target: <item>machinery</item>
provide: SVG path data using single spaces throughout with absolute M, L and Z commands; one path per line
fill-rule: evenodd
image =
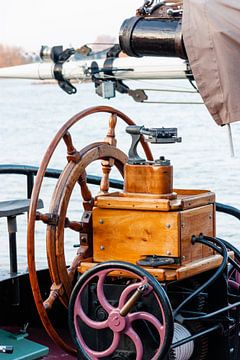
M 135 125 L 124 113 L 110 107 L 94 107 L 81 112 L 69 120 L 58 132 L 46 152 L 38 173 L 33 191 L 28 230 L 28 256 L 30 279 L 37 308 L 45 328 L 53 339 L 68 352 L 78 354 L 78 359 L 120 359 L 147 360 L 166 359 L 170 360 L 239 359 L 239 265 L 240 255 L 238 250 L 223 240 L 216 238 L 215 221 L 216 204 L 214 193 L 204 190 L 173 189 L 173 169 L 169 160 L 162 156 L 154 161 L 148 144 L 172 143 L 181 141 L 176 128 L 147 128 Z M 108 132 L 103 142 L 95 142 L 78 151 L 75 147 L 69 129 L 80 120 L 92 114 L 102 112 L 110 114 Z M 67 153 L 67 164 L 59 178 L 51 200 L 49 212 L 44 214 L 37 211 L 38 199 L 45 171 L 59 142 L 65 142 Z M 38 283 L 35 264 L 34 236 L 35 226 L 40 219 L 47 224 L 46 236 L 48 261 L 52 284 L 49 298 L 43 302 Z M 68 309 L 70 330 L 74 346 L 63 340 L 49 320 L 49 313 L 57 297 Z M 93 196 L 87 184 L 86 170 L 89 165 L 99 159 L 103 173 L 99 193 Z M 67 267 L 64 248 L 65 228 L 79 233 L 79 245 L 76 256 L 71 265 Z M 74 186 L 80 187 L 84 210 L 80 221 L 72 221 L 66 216 Z M 116 146 L 115 128 L 118 117 L 128 124 L 125 135 L 133 137 L 128 156 Z M 109 177 L 112 167 L 116 167 L 123 178 L 123 191 L 108 190 L 112 182 Z M 147 158 L 139 157 L 137 149 L 140 142 Z M 231 208 L 231 213 L 239 218 L 239 211 Z

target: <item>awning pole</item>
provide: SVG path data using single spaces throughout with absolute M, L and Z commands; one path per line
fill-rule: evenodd
M 229 124 L 227 124 L 228 131 L 228 135 L 229 139 L 230 149 L 231 157 L 235 157 L 234 146 L 232 134 L 231 125 Z

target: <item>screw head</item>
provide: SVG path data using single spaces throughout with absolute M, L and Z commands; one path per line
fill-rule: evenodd
M 100 219 L 99 222 L 99 224 L 104 224 L 104 220 L 102 219 Z
M 105 246 L 101 245 L 100 248 L 101 251 L 105 250 Z

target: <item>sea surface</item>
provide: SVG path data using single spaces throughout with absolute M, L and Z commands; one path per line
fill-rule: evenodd
M 233 124 L 232 129 L 235 152 L 235 157 L 231 156 L 227 127 L 218 127 L 208 113 L 204 105 L 195 105 L 190 102 L 201 101 L 199 95 L 195 94 L 160 92 L 151 92 L 150 101 L 182 101 L 190 103 L 184 105 L 174 104 L 143 104 L 134 102 L 129 96 L 118 94 L 116 98 L 109 100 L 105 100 L 97 96 L 93 84 L 77 84 L 78 91 L 76 95 L 67 95 L 55 84 L 41 84 L 37 82 L 18 80 L 0 80 L 0 164 L 22 164 L 39 166 L 42 158 L 50 142 L 60 127 L 71 117 L 85 108 L 98 105 L 108 105 L 116 108 L 124 112 L 138 124 L 150 127 L 178 127 L 178 133 L 182 138 L 182 143 L 167 145 L 152 145 L 155 157 L 162 155 L 169 159 L 174 167 L 174 188 L 205 189 L 214 191 L 218 202 L 224 203 L 240 208 L 240 123 Z M 85 119 L 71 129 L 74 144 L 77 150 L 92 142 L 103 140 L 106 134 L 108 115 L 96 114 Z M 0 175 L 0 201 L 26 198 L 26 176 L 12 175 Z M 217 235 L 230 241 L 240 248 L 240 221 L 220 214 L 217 218 Z M 26 215 L 20 215 L 18 219 L 18 231 L 17 238 L 19 270 L 27 269 L 26 252 Z M 133 88 L 189 89 L 190 85 L 184 81 L 132 82 L 127 84 Z M 8 257 L 8 240 L 6 218 L 0 218 L 0 269 L 8 271 L 9 266 Z M 45 244 L 45 226 L 37 223 L 36 239 L 37 259 L 39 268 L 46 263 Z M 79 189 L 75 189 L 70 205 L 68 215 L 71 220 L 79 220 L 81 216 L 81 201 Z M 61 142 L 48 167 L 63 169 L 66 163 L 66 146 Z M 44 181 L 40 197 L 44 202 L 45 208 L 41 211 L 48 212 L 48 207 L 55 184 L 55 180 L 48 180 Z M 66 231 L 65 238 L 65 252 L 68 263 L 73 257 L 76 250 L 73 246 L 78 240 L 72 231 Z M 130 144 L 129 135 L 125 134 L 125 125 L 119 120 L 117 127 L 118 146 L 127 153 Z M 101 166 L 97 163 L 88 168 L 88 173 L 101 174 Z M 92 193 L 97 193 L 98 187 L 91 187 Z M 112 176 L 119 175 L 114 172 Z

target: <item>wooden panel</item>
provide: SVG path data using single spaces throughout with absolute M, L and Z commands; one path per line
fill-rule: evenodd
M 214 236 L 215 232 L 214 211 L 214 205 L 207 205 L 196 209 L 186 210 L 181 213 L 181 248 L 182 264 L 188 263 L 197 259 L 203 258 L 209 256 L 213 254 L 212 250 L 204 245 L 198 244 L 192 245 L 191 239 L 193 235 L 198 236 L 202 233 L 203 234 L 209 236 Z
M 146 268 L 145 266 L 145 269 L 157 279 L 157 280 L 162 282 L 167 280 L 171 281 L 176 280 L 176 271 L 174 270 L 169 270 L 158 268 Z M 78 272 L 80 272 L 82 274 L 93 267 L 97 265 L 99 263 L 95 263 L 83 262 L 78 268 Z M 111 272 L 111 276 L 119 277 L 124 275 L 124 273 L 120 271 L 113 271 L 115 272 Z
M 118 209 L 126 209 L 133 210 L 131 209 L 140 210 L 145 210 L 166 211 L 170 211 L 170 203 L 168 199 L 154 199 L 146 197 L 147 198 L 139 197 L 132 197 L 122 196 L 122 193 L 117 196 L 98 196 L 95 201 L 95 205 L 101 208 Z
M 182 280 L 202 273 L 218 267 L 221 265 L 223 257 L 220 255 L 213 255 L 201 260 L 196 260 L 186 265 L 181 267 L 176 270 L 176 274 L 177 280 Z M 231 252 L 229 252 L 229 256 L 233 256 Z
M 175 190 L 173 191 L 177 193 L 177 199 L 170 202 L 170 206 L 171 210 L 180 210 L 190 209 L 201 206 L 211 204 L 215 202 L 215 194 L 209 191 L 205 190 L 193 190 L 173 189 Z
M 173 170 L 172 166 L 166 166 L 142 165 L 134 165 L 126 164 L 124 170 L 124 192 L 134 193 L 167 194 L 171 194 L 173 186 Z
M 179 212 L 163 212 L 124 210 L 94 208 L 93 213 L 93 234 L 94 242 L 93 246 L 94 250 L 94 261 L 121 260 L 135 263 L 144 255 L 152 255 L 180 257 L 179 237 L 180 233 L 179 226 Z
M 167 196 L 163 195 L 149 194 L 145 193 L 138 194 L 134 193 L 113 193 L 108 195 L 100 196 L 96 197 L 95 201 L 95 205 L 99 207 L 105 208 L 128 209 L 150 210 L 161 211 L 177 211 L 190 209 L 214 203 L 216 194 L 202 190 L 199 190 L 199 194 L 196 190 L 177 190 L 171 194 Z M 177 197 L 175 196 L 177 191 Z

